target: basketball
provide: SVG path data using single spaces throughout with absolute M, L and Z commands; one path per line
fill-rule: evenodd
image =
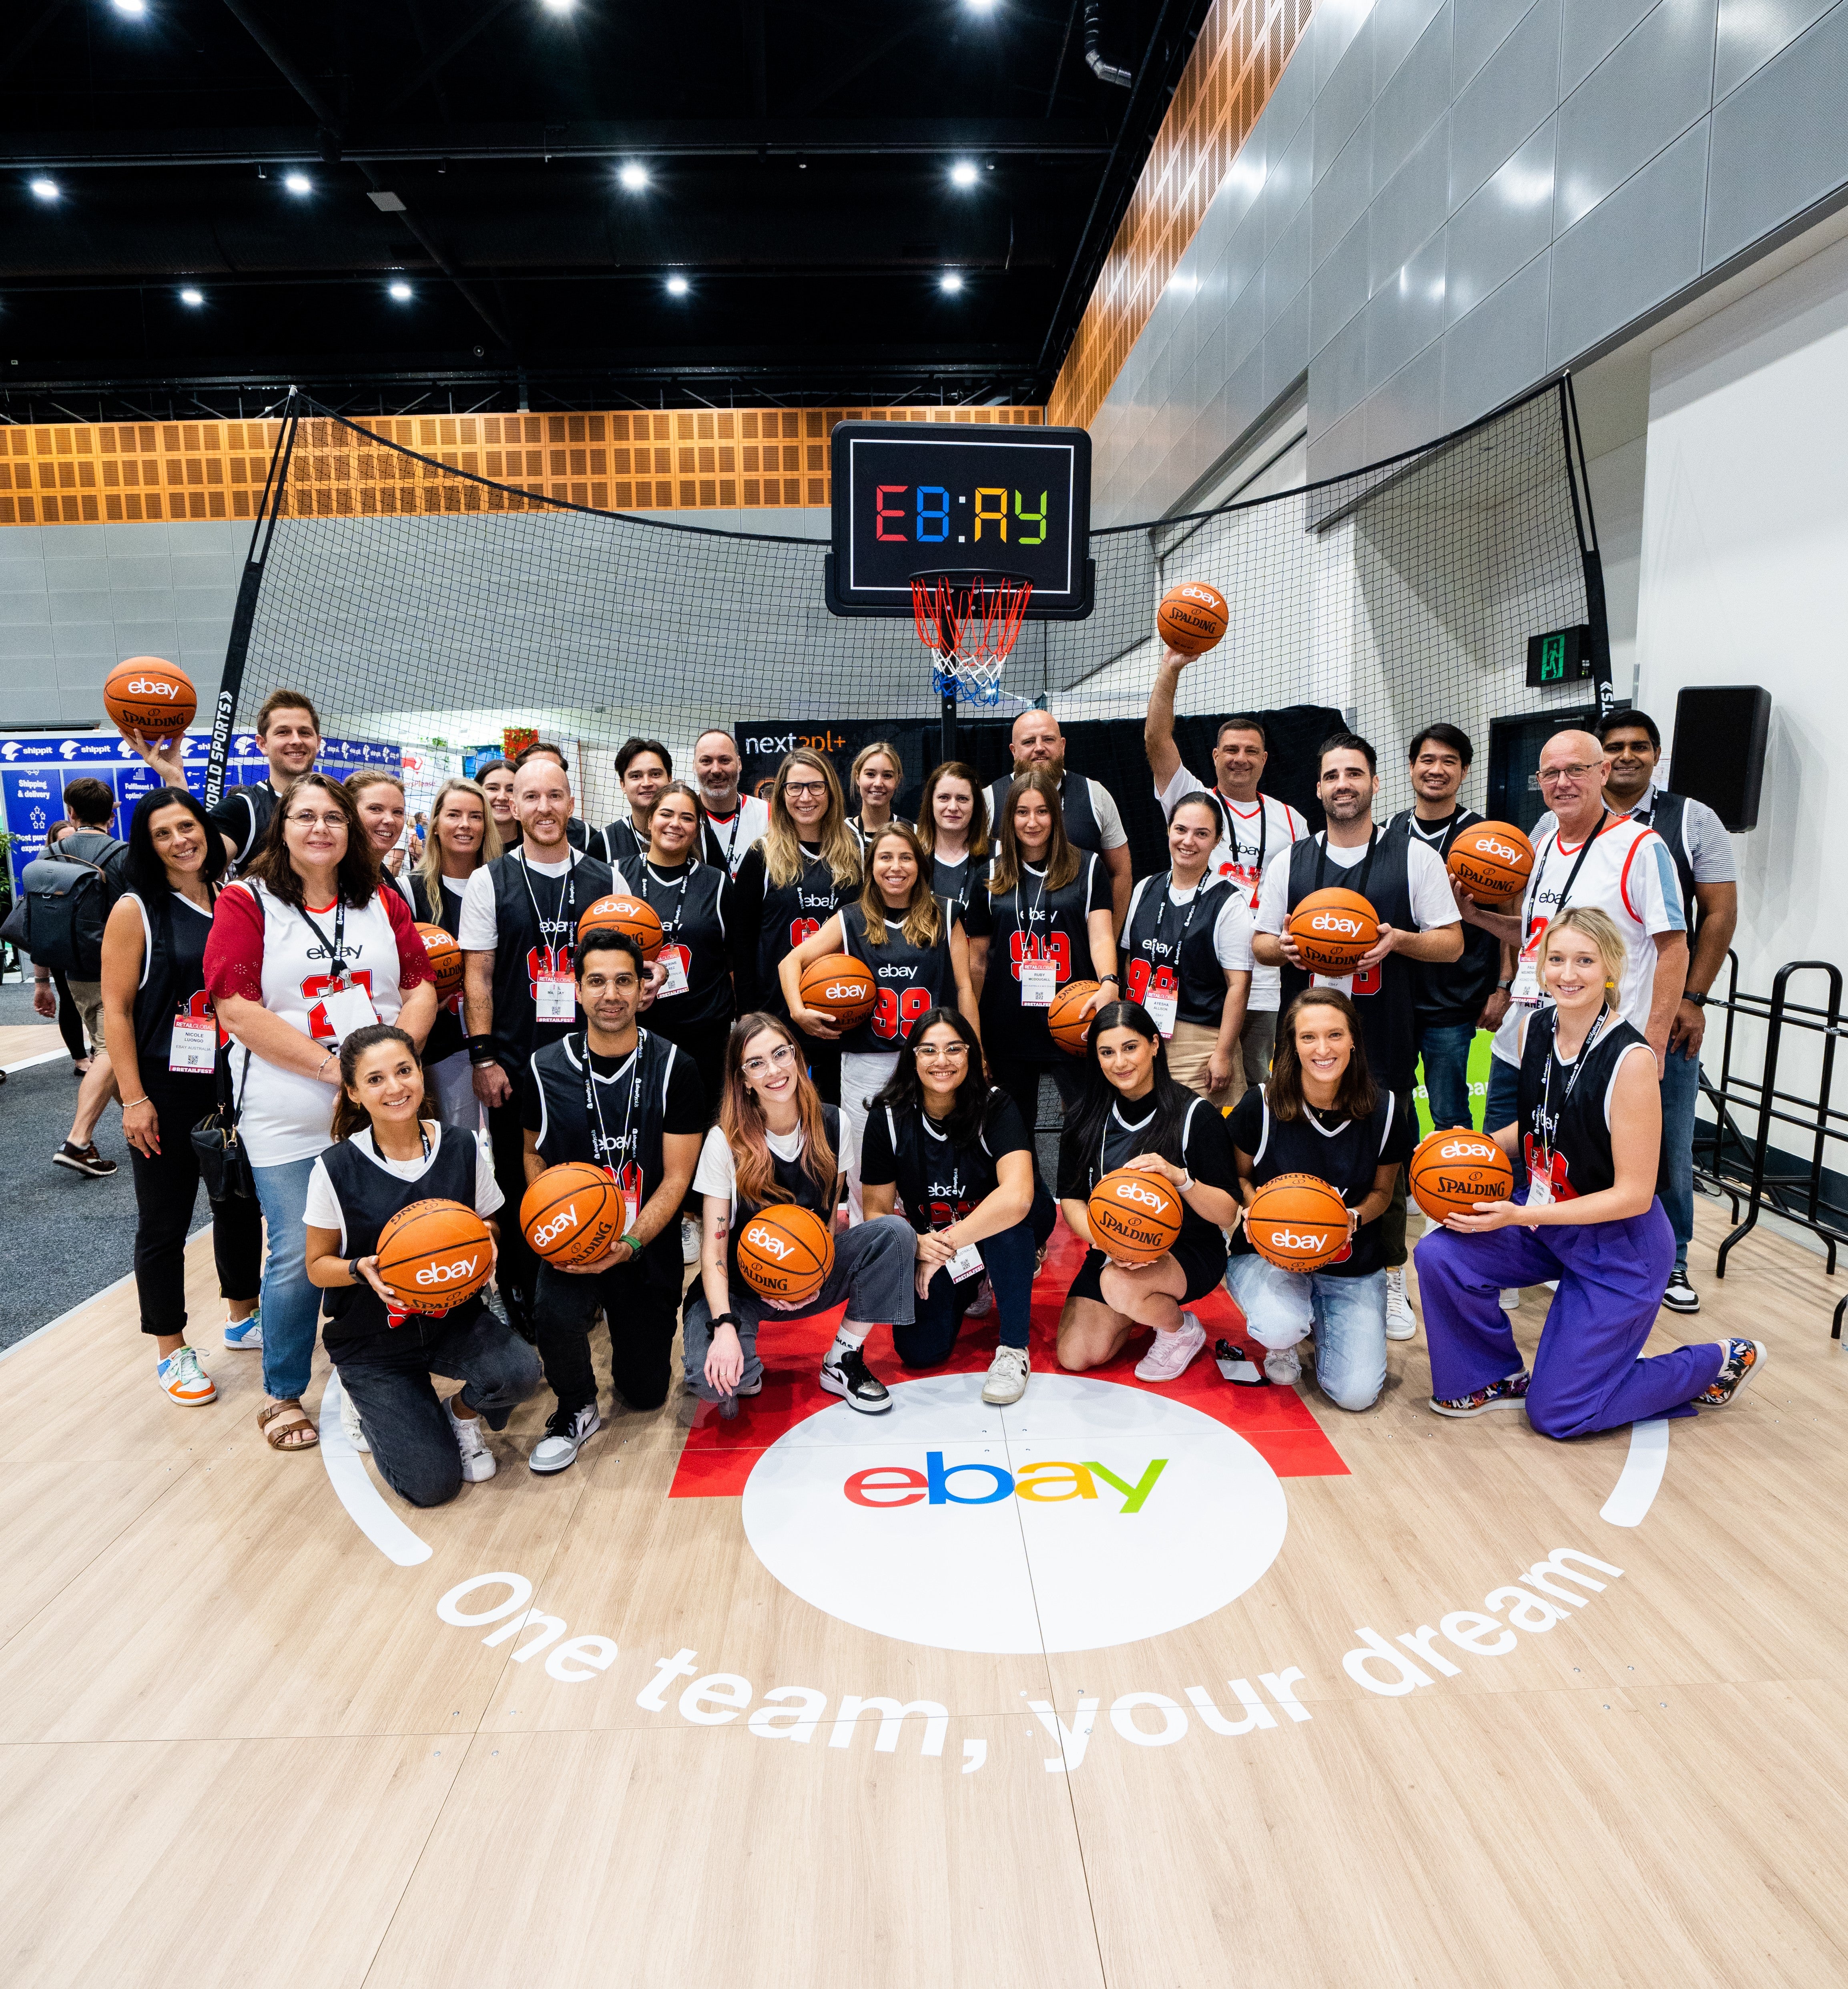
M 803 1005 L 825 1016 L 843 1029 L 856 1026 L 872 1011 L 877 997 L 877 985 L 870 968 L 849 954 L 825 955 L 806 967 L 800 977 L 799 990 Z
M 455 1307 L 486 1285 L 493 1271 L 494 1255 L 492 1238 L 485 1220 L 472 1210 L 455 1201 L 433 1198 L 411 1204 L 391 1218 L 381 1229 L 377 1254 L 377 1275 L 398 1304 L 408 1310 L 440 1313 Z
M 1141 1264 L 1153 1262 L 1170 1249 L 1181 1231 L 1183 1206 L 1180 1198 L 1162 1175 L 1152 1172 L 1121 1167 L 1105 1174 L 1089 1194 L 1086 1212 L 1094 1243 L 1110 1258 Z
M 1451 879 L 1485 905 L 1504 903 L 1523 891 L 1536 859 L 1530 839 L 1517 827 L 1504 822 L 1485 822 L 1467 828 L 1458 836 L 1445 861 Z
M 580 942 L 593 927 L 614 928 L 634 938 L 641 946 L 645 961 L 653 962 L 663 944 L 664 934 L 661 920 L 653 908 L 645 901 L 622 895 L 612 895 L 597 899 L 588 906 L 578 920 L 577 934 Z
M 1073 1055 L 1083 1055 L 1087 1046 L 1092 1018 L 1081 1015 L 1085 1005 L 1098 992 L 1100 984 L 1094 980 L 1072 981 L 1056 992 L 1048 1012 L 1048 1028 L 1054 1042 L 1063 1050 Z
M 1377 941 L 1379 925 L 1371 903 L 1358 893 L 1342 888 L 1328 888 L 1308 894 L 1288 915 L 1284 928 L 1305 961 L 1315 972 L 1330 976 L 1344 976 L 1352 972 L 1356 963 Z
M 1511 1163 L 1493 1139 L 1466 1128 L 1436 1131 L 1420 1142 L 1407 1167 L 1410 1193 L 1425 1214 L 1439 1222 L 1452 1212 L 1472 1213 L 1477 1202 L 1506 1201 L 1512 1194 L 1513 1181 Z
M 1213 648 L 1224 635 L 1229 622 L 1229 607 L 1221 592 L 1206 582 L 1189 581 L 1169 589 L 1159 605 L 1156 618 L 1157 632 L 1169 649 L 1187 656 L 1196 656 Z
M 178 666 L 155 656 L 132 656 L 120 663 L 107 675 L 102 690 L 105 710 L 112 721 L 126 731 L 138 731 L 151 741 L 178 736 L 191 723 L 197 710 L 197 695 L 189 676 Z
M 543 1260 L 563 1266 L 589 1262 L 605 1255 L 624 1233 L 624 1204 L 620 1188 L 604 1169 L 585 1163 L 570 1162 L 548 1167 L 526 1190 L 519 1208 L 521 1232 L 530 1248 Z
M 829 1228 L 814 1212 L 795 1205 L 780 1205 L 765 1208 L 744 1224 L 737 1243 L 740 1272 L 756 1293 L 785 1304 L 800 1304 L 817 1295 L 834 1266 L 834 1247 Z
M 1259 1188 L 1244 1214 L 1246 1232 L 1257 1253 L 1281 1269 L 1303 1272 L 1316 1271 L 1346 1256 L 1349 1249 L 1348 1211 L 1337 1190 L 1311 1174 L 1295 1173 L 1278 1176 Z
M 415 928 L 423 941 L 435 980 L 439 1001 L 446 1002 L 462 988 L 464 975 L 463 957 L 457 940 L 444 928 L 433 923 L 418 922 Z

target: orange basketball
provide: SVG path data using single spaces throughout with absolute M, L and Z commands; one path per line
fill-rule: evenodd
M 1450 1212 L 1473 1212 L 1477 1202 L 1507 1201 L 1513 1192 L 1512 1164 L 1497 1143 L 1485 1135 L 1465 1128 L 1435 1131 L 1419 1143 L 1408 1165 L 1409 1192 L 1427 1215 L 1439 1222 Z
M 1536 858 L 1530 840 L 1519 828 L 1504 822 L 1486 822 L 1470 827 L 1458 835 L 1447 858 L 1447 868 L 1452 879 L 1485 906 L 1506 903 L 1524 890 Z
M 1224 635 L 1229 622 L 1229 606 L 1222 594 L 1208 583 L 1190 581 L 1169 589 L 1157 607 L 1157 632 L 1169 649 L 1191 658 L 1213 648 Z
M 1352 972 L 1356 962 L 1377 941 L 1379 923 L 1370 903 L 1359 893 L 1339 887 L 1310 893 L 1288 916 L 1285 929 L 1305 961 L 1315 973 L 1342 977 Z
M 439 1001 L 447 1001 L 462 988 L 464 974 L 463 957 L 457 940 L 444 928 L 434 923 L 418 922 L 415 928 L 424 941 L 426 952 L 434 976 Z
M 849 954 L 827 954 L 810 964 L 800 974 L 799 988 L 803 1006 L 822 1014 L 842 1028 L 853 1028 L 870 1015 L 877 1001 L 877 984 L 869 967 Z
M 1245 1231 L 1257 1252 L 1278 1267 L 1296 1272 L 1314 1272 L 1342 1259 L 1349 1250 L 1348 1211 L 1340 1194 L 1332 1185 L 1305 1172 L 1279 1175 L 1259 1188 L 1244 1213 Z
M 139 731 L 150 740 L 165 739 L 183 733 L 197 713 L 197 695 L 190 676 L 177 665 L 157 657 L 144 656 L 126 659 L 108 673 L 102 690 L 105 710 L 112 721 L 126 731 Z
M 834 1266 L 834 1247 L 829 1227 L 814 1212 L 795 1205 L 778 1205 L 763 1209 L 743 1225 L 738 1242 L 738 1260 L 742 1274 L 757 1294 L 797 1306 L 817 1295 Z
M 1171 1248 L 1180 1232 L 1183 1218 L 1182 1199 L 1159 1174 L 1121 1167 L 1105 1174 L 1092 1190 L 1087 1205 L 1087 1215 L 1094 1243 L 1110 1258 L 1140 1264 L 1152 1262 Z
M 1056 992 L 1048 1012 L 1048 1028 L 1054 1042 L 1068 1054 L 1081 1056 L 1086 1050 L 1092 1018 L 1081 1015 L 1085 1004 L 1098 992 L 1100 984 L 1092 980 L 1071 981 Z
M 526 1191 L 519 1208 L 521 1231 L 530 1248 L 543 1260 L 563 1266 L 589 1262 L 605 1255 L 624 1234 L 624 1205 L 620 1188 L 604 1169 L 585 1163 L 564 1163 L 549 1167 Z
M 492 1238 L 485 1220 L 472 1209 L 455 1201 L 433 1198 L 409 1205 L 390 1218 L 381 1229 L 377 1255 L 378 1277 L 399 1305 L 409 1310 L 439 1313 L 455 1308 L 487 1284 L 493 1271 L 494 1257 Z
M 577 934 L 580 941 L 594 927 L 615 928 L 635 939 L 641 947 L 645 961 L 653 962 L 665 940 L 662 923 L 653 907 L 643 900 L 619 894 L 598 898 L 585 910 L 578 920 Z

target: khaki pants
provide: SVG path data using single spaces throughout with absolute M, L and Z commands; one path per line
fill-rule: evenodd
M 1235 1050 L 1230 1083 L 1217 1093 L 1207 1089 L 1207 1063 L 1217 1039 L 1217 1029 L 1177 1020 L 1166 1049 L 1169 1071 L 1178 1083 L 1205 1098 L 1221 1112 L 1230 1110 L 1244 1088 Z
M 73 1005 L 78 1010 L 93 1046 L 99 1050 L 104 1049 L 104 1018 L 100 981 L 86 981 L 72 978 L 66 980 Z

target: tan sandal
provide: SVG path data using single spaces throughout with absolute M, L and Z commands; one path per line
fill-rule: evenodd
M 289 1399 L 269 1403 L 259 1414 L 256 1421 L 270 1448 L 281 1452 L 309 1449 L 319 1444 L 318 1431 L 297 1400 Z M 306 1431 L 305 1437 L 297 1435 Z

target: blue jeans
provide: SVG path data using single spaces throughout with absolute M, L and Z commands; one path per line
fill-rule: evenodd
M 306 1269 L 305 1209 L 306 1190 L 316 1155 L 252 1171 L 266 1232 L 267 1250 L 262 1282 L 264 1386 L 267 1394 L 276 1400 L 298 1399 L 308 1388 L 321 1300 L 320 1290 L 308 1281 Z
M 1491 1055 L 1483 1130 L 1491 1135 L 1505 1126 L 1518 1123 L 1518 1067 Z M 1525 1189 L 1527 1177 L 1524 1158 L 1517 1142 L 1517 1150 L 1512 1161 L 1514 1187 L 1517 1192 Z
M 1000 1344 L 1024 1349 L 1028 1344 L 1031 1291 L 1037 1249 L 1050 1235 L 1055 1219 L 1055 1209 L 1045 1189 L 1036 1180 L 1034 1199 L 1028 1214 L 1019 1224 L 976 1243 L 993 1293 Z M 895 1350 L 907 1367 L 930 1367 L 949 1357 L 968 1305 L 974 1297 L 980 1280 L 973 1277 L 959 1283 L 952 1280 L 946 1268 L 939 1269 L 917 1306 L 912 1323 L 894 1326 Z
M 1244 1313 L 1251 1337 L 1271 1351 L 1291 1348 L 1314 1332 L 1316 1345 L 1316 1376 L 1320 1389 L 1337 1408 L 1357 1411 L 1369 1408 L 1378 1398 L 1386 1377 L 1386 1274 L 1382 1271 L 1355 1278 L 1286 1271 L 1254 1253 L 1233 1255 L 1226 1275 L 1228 1288 Z
M 1476 1031 L 1473 1022 L 1420 1027 L 1417 1043 L 1423 1064 L 1427 1104 L 1434 1130 L 1473 1127 L 1467 1074 L 1468 1059 Z
M 1694 1226 L 1692 1141 L 1700 1088 L 1701 1063 L 1698 1054 L 1673 1047 L 1667 1052 L 1661 1078 L 1662 1141 L 1658 1192 L 1674 1236 L 1676 1269 L 1684 1272 Z

